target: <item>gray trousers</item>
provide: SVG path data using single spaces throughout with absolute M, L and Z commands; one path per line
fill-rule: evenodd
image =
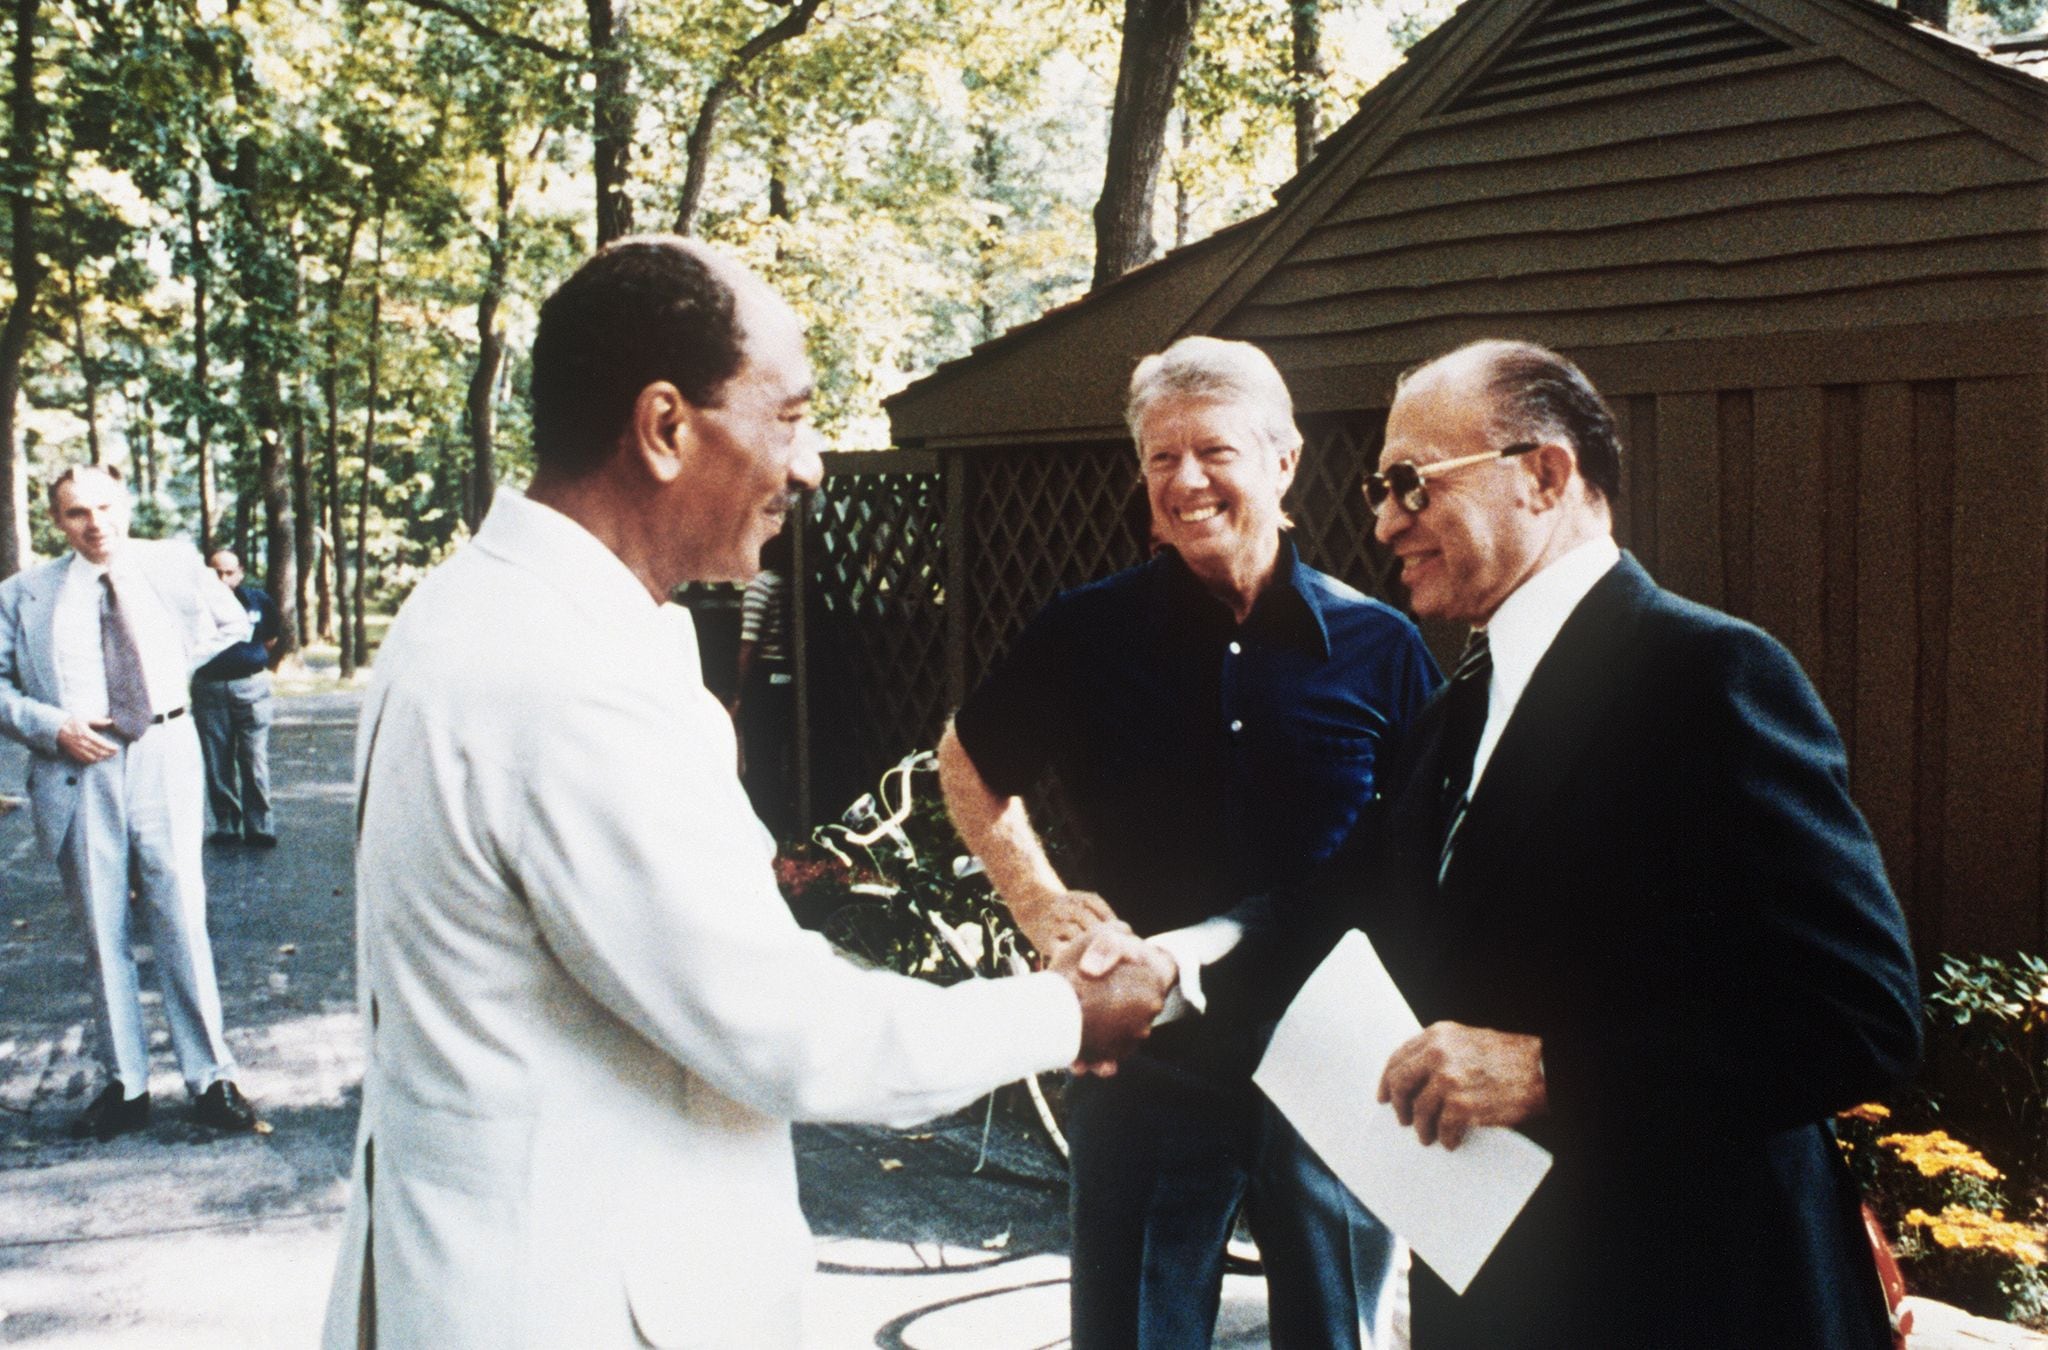
M 233 1077 L 236 1068 L 224 1040 L 221 1006 L 207 927 L 202 857 L 201 756 L 191 717 L 161 723 L 108 760 L 76 767 L 80 798 L 58 857 L 60 874 L 86 935 L 90 970 L 97 994 L 100 1056 L 108 1074 L 132 1097 L 148 1089 L 149 1049 L 140 1003 L 130 896 L 132 886 L 146 920 L 173 1046 L 188 1090 L 195 1096 L 216 1081 Z
M 269 791 L 268 742 L 273 716 L 272 680 L 268 671 L 233 680 L 196 679 L 192 686 L 192 707 L 205 757 L 207 792 L 216 831 L 250 836 L 274 834 Z

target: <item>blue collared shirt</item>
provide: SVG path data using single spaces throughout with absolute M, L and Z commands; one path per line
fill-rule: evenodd
M 1243 897 L 1296 882 L 1343 841 L 1374 797 L 1375 770 L 1441 677 L 1413 624 L 1396 611 L 1301 563 L 1284 537 L 1275 576 L 1241 626 L 1172 552 L 1057 598 L 1025 629 L 957 715 L 956 732 L 987 785 L 999 795 L 1022 795 L 1050 768 L 1085 840 L 1087 860 L 1067 881 L 1095 888 L 1143 936 L 1225 913 Z

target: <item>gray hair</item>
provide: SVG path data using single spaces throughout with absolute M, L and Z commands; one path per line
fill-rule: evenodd
M 1132 374 L 1124 414 L 1135 444 L 1144 420 L 1159 402 L 1181 400 L 1235 404 L 1252 414 L 1254 429 L 1276 456 L 1301 448 L 1303 437 L 1295 422 L 1291 397 L 1281 375 L 1268 356 L 1250 343 L 1204 336 L 1187 336 L 1175 342 L 1164 351 L 1143 358 Z

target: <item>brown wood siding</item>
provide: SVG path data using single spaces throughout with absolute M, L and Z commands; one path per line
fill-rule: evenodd
M 2042 939 L 2044 727 L 2048 727 L 2048 680 L 2041 660 L 2048 645 L 2048 410 L 2048 389 L 2041 378 L 1962 381 L 1955 388 L 1952 640 L 1949 670 L 1948 792 L 1945 847 L 1950 900 L 1945 917 L 1950 944 L 1967 949 L 2039 948 Z M 2035 898 L 2032 915 L 2011 900 L 2030 894 Z
M 1903 323 L 2010 318 L 2048 310 L 2048 167 L 1841 61 L 1798 54 L 1744 62 L 1709 77 L 1618 97 L 1424 119 L 1229 314 L 1222 331 L 1266 344 L 1286 370 L 1409 361 L 1485 332 L 1526 331 L 1565 348 L 1757 333 L 1865 329 Z
M 1625 397 L 1616 408 L 1628 448 L 1621 533 L 1665 586 L 1752 620 L 1784 642 L 1815 682 L 1850 747 L 1853 790 L 1871 823 L 1908 910 L 1923 959 L 1940 950 L 2048 949 L 2048 453 L 2048 378 L 2031 377 L 1746 389 Z

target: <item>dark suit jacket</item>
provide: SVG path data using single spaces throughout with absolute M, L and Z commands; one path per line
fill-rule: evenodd
M 1421 714 L 1389 784 L 1383 836 L 1348 852 L 1325 880 L 1323 905 L 1345 896 L 1425 1025 L 1442 1020 L 1542 1037 L 1551 1111 L 1525 1130 L 1556 1155 L 1553 1171 L 1462 1299 L 1417 1265 L 1414 1321 L 1417 1350 L 1699 1347 L 1881 1350 L 1889 1344 L 1878 1283 L 1828 1120 L 1835 1111 L 1887 1091 L 1912 1070 L 1919 1054 L 1918 986 L 1903 921 L 1867 827 L 1850 801 L 1841 741 L 1790 653 L 1758 629 L 1663 591 L 1626 555 L 1573 612 L 1533 676 L 1476 791 L 1440 889 L 1432 802 L 1442 774 L 1440 705 Z M 1298 977 L 1314 953 L 1294 948 Z

